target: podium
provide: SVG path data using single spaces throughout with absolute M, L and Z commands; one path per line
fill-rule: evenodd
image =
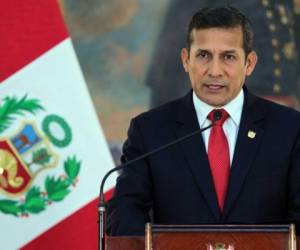
M 145 231 L 145 237 L 109 237 L 107 240 L 107 250 L 203 250 L 287 250 L 297 250 L 296 244 L 295 228 L 293 224 L 287 225 L 158 225 L 147 223 Z

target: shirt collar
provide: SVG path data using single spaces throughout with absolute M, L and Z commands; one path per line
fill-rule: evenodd
M 244 100 L 244 92 L 242 88 L 241 90 L 237 96 L 232 100 L 228 103 L 222 107 L 218 107 L 218 108 L 222 108 L 226 110 L 226 111 L 230 116 L 230 117 L 237 126 L 239 126 L 241 118 L 242 111 Z M 216 108 L 204 102 L 197 97 L 194 91 L 193 92 L 193 101 L 195 109 L 197 113 L 198 119 L 201 127 L 203 126 L 206 120 L 208 115 L 212 110 Z

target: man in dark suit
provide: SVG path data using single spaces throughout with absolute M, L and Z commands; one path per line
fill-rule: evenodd
M 189 80 L 182 69 L 179 54 L 173 52 L 181 49 L 185 43 L 184 37 L 182 34 L 191 15 L 198 9 L 204 6 L 211 7 L 216 7 L 223 3 L 238 8 L 247 16 L 252 16 L 252 25 L 254 29 L 254 37 L 253 48 L 259 56 L 259 61 L 255 70 L 247 80 L 247 86 L 250 91 L 256 94 L 295 108 L 299 109 L 298 102 L 300 97 L 299 80 L 299 60 L 300 12 L 294 3 L 299 0 L 247 0 L 243 1 L 237 0 L 191 0 L 187 1 L 181 0 L 171 0 L 160 33 L 158 40 L 155 46 L 145 81 L 151 90 L 151 107 L 156 107 L 169 101 L 182 96 L 189 88 Z
M 113 235 L 143 235 L 145 223 L 151 220 L 155 223 L 168 224 L 276 223 L 287 222 L 295 222 L 297 227 L 300 220 L 300 114 L 293 110 L 257 97 L 248 92 L 244 84 L 246 77 L 250 75 L 255 68 L 257 57 L 252 48 L 252 31 L 248 19 L 235 8 L 227 7 L 201 9 L 193 16 L 188 29 L 186 48 L 182 49 L 181 56 L 183 65 L 190 78 L 192 91 L 182 98 L 140 115 L 132 120 L 128 133 L 128 138 L 124 145 L 122 161 L 125 162 L 186 135 L 213 122 L 213 127 L 200 135 L 194 136 L 171 147 L 161 151 L 124 169 L 118 179 L 114 196 L 110 201 L 108 207 L 108 234 Z M 148 214 L 152 211 L 152 219 Z

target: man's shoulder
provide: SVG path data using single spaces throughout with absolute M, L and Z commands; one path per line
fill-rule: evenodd
M 300 121 L 300 112 L 294 109 L 279 103 L 274 103 L 276 102 L 251 94 L 249 94 L 249 98 L 254 104 L 253 106 L 257 112 L 262 112 L 266 111 L 269 115 L 271 117 L 276 117 L 284 119 L 296 119 Z

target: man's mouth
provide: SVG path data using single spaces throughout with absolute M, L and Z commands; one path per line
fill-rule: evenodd
M 226 87 L 224 86 L 226 85 L 220 84 L 204 84 L 204 86 L 210 90 L 220 90 Z

